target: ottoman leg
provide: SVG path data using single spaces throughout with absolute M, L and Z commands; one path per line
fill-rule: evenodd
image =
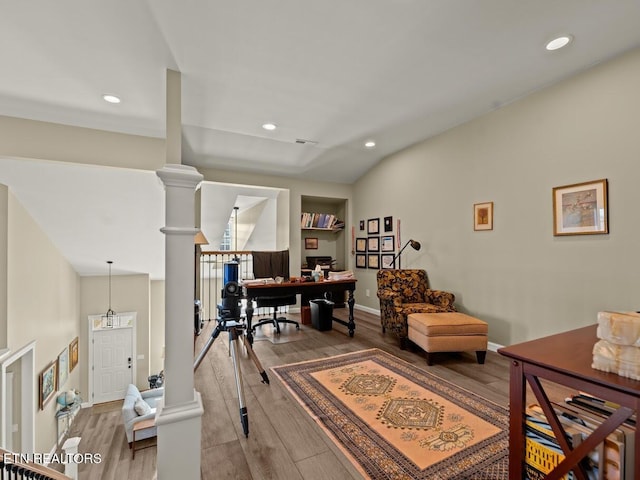
M 486 351 L 476 351 L 477 361 L 480 364 L 484 364 L 485 362 L 486 355 Z
M 428 353 L 430 352 L 425 352 L 426 362 L 428 366 L 432 366 L 433 364 L 433 354 Z

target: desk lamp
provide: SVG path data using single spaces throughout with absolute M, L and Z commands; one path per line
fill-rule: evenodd
M 398 260 L 401 254 L 408 245 L 412 245 L 411 246 L 414 250 L 419 251 L 421 247 L 421 246 L 420 242 L 410 239 L 395 256 L 392 261 L 393 266 L 395 267 L 395 262 L 397 258 Z M 398 263 L 398 267 L 396 268 L 400 268 L 400 261 Z

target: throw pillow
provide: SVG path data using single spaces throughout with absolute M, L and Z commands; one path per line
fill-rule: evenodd
M 151 409 L 149 405 L 143 400 L 141 399 L 136 400 L 136 401 L 134 405 L 134 409 L 139 416 L 145 415 L 151 413 Z

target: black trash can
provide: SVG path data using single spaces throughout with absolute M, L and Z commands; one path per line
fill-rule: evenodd
M 313 327 L 321 331 L 332 330 L 333 305 L 335 304 L 331 301 L 324 299 L 318 299 L 314 300 L 310 300 L 311 314 L 311 322 Z

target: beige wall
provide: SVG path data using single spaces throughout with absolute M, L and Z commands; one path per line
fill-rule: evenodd
M 640 271 L 638 264 L 639 215 L 640 139 L 637 130 L 640 101 L 640 49 L 448 132 L 387 158 L 354 185 L 354 221 L 390 215 L 402 221 L 402 242 L 412 238 L 422 241 L 422 251 L 404 250 L 401 266 L 427 269 L 432 287 L 455 292 L 460 309 L 490 322 L 490 341 L 508 344 L 595 323 L 598 310 L 639 310 Z M 610 235 L 554 237 L 552 227 L 552 187 L 599 179 L 608 178 Z M 378 309 L 374 271 L 358 269 L 357 302 Z M 473 232 L 472 220 L 473 204 L 494 201 L 494 231 Z M 369 298 L 361 293 L 369 288 Z
M 79 327 L 80 286 L 79 277 L 14 196 L 9 193 L 7 215 L 8 234 L 7 291 L 8 347 L 14 352 L 35 339 L 35 369 L 38 374 L 63 351 L 77 334 Z M 35 428 L 36 432 L 35 447 L 37 452 L 48 452 L 56 442 L 55 400 L 51 400 L 41 412 L 36 404 L 27 406 L 35 411 Z M 63 389 L 80 388 L 80 369 L 76 368 L 70 374 Z M 34 381 L 37 393 L 37 377 Z
M 137 312 L 136 344 L 137 356 L 136 383 L 139 388 L 148 388 L 148 377 L 150 373 L 150 321 L 151 289 L 148 275 L 118 275 L 112 277 L 111 300 L 111 308 L 116 312 Z M 88 391 L 88 383 L 89 373 L 87 367 L 89 361 L 87 344 L 88 334 L 88 315 L 103 314 L 109 309 L 108 284 L 108 276 L 81 277 L 81 294 L 80 357 L 79 362 L 82 367 L 82 385 L 83 391 Z M 92 401 L 88 397 L 86 401 Z
M 165 343 L 164 337 L 165 331 L 165 281 L 151 281 L 151 287 L 150 310 L 150 374 L 156 374 L 164 369 L 164 360 L 162 356 Z
M 9 188 L 5 185 L 0 184 L 0 349 L 7 347 L 8 337 L 7 299 L 8 253 L 8 210 Z
M 119 167 L 155 170 L 163 167 L 165 163 L 165 139 L 130 135 L 9 117 L 0 116 L 0 154 L 7 157 L 17 157 Z

